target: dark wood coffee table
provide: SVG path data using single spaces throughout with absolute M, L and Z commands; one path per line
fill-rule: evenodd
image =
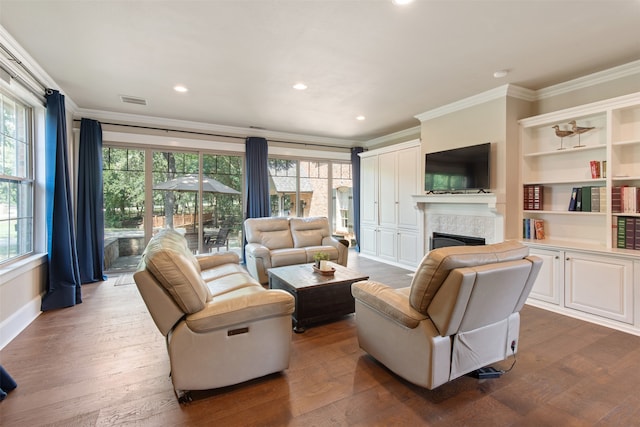
M 302 333 L 309 324 L 346 315 L 355 312 L 354 298 L 351 293 L 351 284 L 358 281 L 367 280 L 369 276 L 363 274 L 334 263 L 328 264 L 335 269 L 334 275 L 324 275 L 313 271 L 313 264 L 303 264 L 272 268 L 268 270 L 269 282 L 269 289 L 282 289 L 292 294 L 295 298 L 295 309 L 292 315 L 295 332 Z

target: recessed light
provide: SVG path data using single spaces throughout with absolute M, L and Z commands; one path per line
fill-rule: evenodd
M 293 85 L 293 88 L 297 90 L 303 90 L 307 89 L 307 85 L 301 82 L 300 82 Z
M 409 4 L 413 2 L 413 0 L 392 0 L 392 3 L 400 6 Z
M 188 91 L 188 89 L 184 86 L 180 85 L 176 85 L 175 87 L 174 85 L 174 90 L 177 92 L 183 93 Z
M 498 70 L 493 73 L 493 77 L 496 78 L 501 78 L 505 77 L 508 73 L 508 70 Z
M 366 117 L 362 115 L 358 115 L 356 118 L 356 120 L 363 121 L 367 118 Z

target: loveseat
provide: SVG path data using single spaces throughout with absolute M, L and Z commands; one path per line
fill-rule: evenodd
M 244 225 L 247 243 L 245 247 L 245 259 L 247 268 L 251 275 L 262 284 L 268 284 L 267 270 L 271 268 L 297 264 L 312 263 L 317 252 L 325 252 L 330 260 L 346 267 L 348 255 L 348 242 L 344 240 L 338 240 L 331 235 L 327 217 L 288 218 L 282 217 L 266 217 L 264 218 L 252 218 L 245 220 Z
M 157 327 L 166 338 L 173 385 L 177 396 L 182 403 L 190 398 L 188 391 L 210 389 L 239 383 L 286 369 L 289 364 L 291 333 L 291 314 L 294 308 L 294 298 L 285 291 L 267 290 L 248 274 L 239 263 L 239 256 L 234 253 L 216 253 L 196 257 L 190 252 L 185 238 L 173 230 L 165 229 L 154 236 L 146 247 L 134 279 L 145 303 Z

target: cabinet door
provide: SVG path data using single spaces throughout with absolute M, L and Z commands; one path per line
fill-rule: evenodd
M 398 182 L 397 179 L 397 152 L 391 152 L 378 155 L 379 187 L 379 224 L 384 227 L 395 227 L 397 224 L 397 212 L 398 208 L 397 189 Z
M 627 323 L 633 323 L 633 265 L 632 261 L 620 258 L 571 252 L 565 252 L 565 303 L 567 307 Z
M 561 304 L 562 291 L 564 282 L 564 253 L 560 251 L 535 248 L 531 248 L 530 253 L 542 259 L 543 263 L 542 267 L 538 275 L 530 294 L 530 298 L 548 302 L 555 304 Z
M 378 218 L 378 160 L 377 156 L 372 156 L 370 157 L 363 157 L 361 160 L 361 209 L 360 214 L 361 220 L 361 224 L 377 224 Z
M 411 196 L 422 193 L 419 189 L 421 160 L 420 155 L 420 147 L 407 148 L 409 149 L 400 150 L 397 154 L 397 179 L 398 183 L 397 187 L 398 195 L 398 220 L 397 225 L 400 227 L 416 229 L 419 227 L 420 213 L 415 202 L 413 200 Z
M 409 230 L 399 230 L 397 235 L 398 237 L 398 262 L 404 264 L 416 267 L 420 261 L 421 253 L 419 242 L 419 235 L 417 231 Z
M 379 243 L 378 250 L 378 257 L 386 259 L 390 261 L 397 261 L 397 233 L 396 229 L 383 228 L 381 227 L 378 232 Z
M 373 256 L 377 256 L 377 249 L 378 245 L 377 238 L 377 227 L 368 225 L 361 225 L 361 232 L 359 245 L 361 253 Z

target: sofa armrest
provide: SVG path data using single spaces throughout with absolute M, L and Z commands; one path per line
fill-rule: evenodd
M 239 256 L 234 252 L 225 252 L 221 253 L 206 254 L 196 255 L 196 258 L 200 266 L 200 270 L 206 270 L 225 264 L 239 264 Z
M 271 253 L 270 249 L 263 245 L 258 243 L 248 243 L 245 247 L 245 260 L 247 269 L 251 275 L 262 284 L 268 283 L 268 279 L 267 270 L 272 267 L 271 257 Z
M 396 289 L 386 285 L 373 281 L 362 281 L 352 284 L 352 293 L 355 299 L 377 311 L 382 315 L 408 328 L 416 328 L 420 322 L 429 318 L 411 307 L 408 296 L 408 288 Z
M 200 333 L 231 326 L 244 324 L 266 318 L 290 315 L 294 310 L 294 297 L 286 291 L 280 290 L 267 290 L 256 286 L 244 288 L 216 297 L 206 305 L 204 309 L 196 313 L 186 316 L 185 320 L 188 327 L 195 332 Z
M 337 263 L 343 266 L 347 266 L 348 256 L 348 242 L 345 240 L 344 242 L 335 238 L 331 236 L 327 236 L 322 238 L 322 245 L 335 247 L 338 252 L 338 256 Z

